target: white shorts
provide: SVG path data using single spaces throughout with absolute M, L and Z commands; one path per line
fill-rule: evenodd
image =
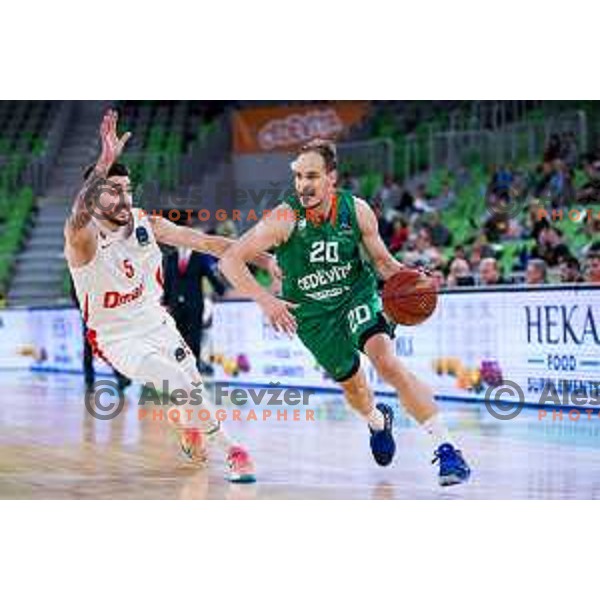
M 169 389 L 190 389 L 191 384 L 201 382 L 201 377 L 197 368 L 195 357 L 179 333 L 173 319 L 168 314 L 159 326 L 151 329 L 146 333 L 133 333 L 130 337 L 117 340 L 102 339 L 101 334 L 97 338 L 101 352 L 114 368 L 131 379 L 142 384 L 153 384 L 157 390 L 163 389 L 164 382 L 168 382 Z

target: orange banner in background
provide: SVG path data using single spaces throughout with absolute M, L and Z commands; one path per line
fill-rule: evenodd
M 254 153 L 291 150 L 316 137 L 331 139 L 339 138 L 365 117 L 369 106 L 369 102 L 333 102 L 319 105 L 280 106 L 246 109 L 235 112 L 233 117 L 234 149 L 235 153 Z

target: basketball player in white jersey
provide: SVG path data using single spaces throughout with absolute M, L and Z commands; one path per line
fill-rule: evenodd
M 100 130 L 102 149 L 97 164 L 88 170 L 84 186 L 77 196 L 64 228 L 66 257 L 89 334 L 89 340 L 95 353 L 128 377 L 141 383 L 153 383 L 156 389 L 162 389 L 164 380 L 169 382 L 169 389 L 184 389 L 189 394 L 200 389 L 201 379 L 192 353 L 178 332 L 174 321 L 161 304 L 162 285 L 161 254 L 157 242 L 221 256 L 233 242 L 225 238 L 203 234 L 190 228 L 175 225 L 161 217 L 147 216 L 140 209 L 132 208 L 131 184 L 126 167 L 116 162 L 130 136 L 130 132 L 119 138 L 117 134 L 117 113 L 109 110 L 103 118 Z M 196 428 L 176 426 L 182 448 L 192 460 L 203 461 L 205 457 L 205 439 L 214 442 L 226 455 L 226 477 L 233 482 L 250 482 L 255 480 L 253 463 L 247 451 L 227 437 L 220 422 L 210 419 L 201 431 Z M 255 263 L 277 275 L 275 261 L 267 254 L 263 254 Z M 202 407 L 207 408 L 203 397 Z

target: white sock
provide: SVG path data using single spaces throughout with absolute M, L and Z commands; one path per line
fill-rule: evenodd
M 207 428 L 204 432 L 206 436 L 207 441 L 217 447 L 227 455 L 229 452 L 232 446 L 237 445 L 226 433 L 220 421 L 214 422 L 210 420 L 207 424 Z
M 365 416 L 365 418 L 370 427 L 375 431 L 380 431 L 384 429 L 385 423 L 383 413 L 374 406 L 369 414 Z
M 425 432 L 429 435 L 435 450 L 443 443 L 449 443 L 453 445 L 449 432 L 440 413 L 436 413 L 426 421 L 421 424 L 421 426 Z

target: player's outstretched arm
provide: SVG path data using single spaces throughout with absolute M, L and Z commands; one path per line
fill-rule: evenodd
M 183 247 L 200 252 L 211 254 L 218 257 L 222 256 L 233 241 L 221 236 L 205 234 L 201 232 L 185 226 L 175 224 L 161 216 L 149 216 L 154 234 L 158 242 L 175 247 Z
M 101 147 L 101 154 L 93 170 L 87 178 L 83 186 L 76 196 L 71 212 L 65 224 L 64 231 L 67 259 L 72 266 L 82 266 L 91 260 L 95 253 L 96 238 L 90 226 L 92 221 L 93 205 L 107 176 L 109 169 L 118 158 L 131 135 L 128 131 L 120 139 L 117 134 L 117 121 L 118 117 L 116 111 L 109 110 L 104 116 L 100 127 Z
M 357 197 L 355 203 L 358 223 L 362 234 L 362 242 L 373 263 L 375 268 L 384 281 L 405 267 L 392 256 L 379 234 L 377 218 L 373 211 L 365 201 Z
M 160 216 L 149 216 L 157 240 L 161 243 L 173 246 L 185 247 L 200 252 L 208 253 L 220 258 L 236 241 L 217 235 L 209 235 L 185 226 L 177 225 Z M 274 277 L 280 277 L 279 269 L 274 258 L 266 252 L 260 252 L 250 261 L 255 265 L 266 270 Z
M 276 330 L 285 332 L 291 335 L 296 332 L 296 320 L 290 311 L 294 308 L 293 304 L 277 298 L 267 290 L 258 284 L 247 267 L 247 263 L 260 253 L 279 245 L 287 240 L 294 226 L 295 214 L 293 210 L 285 205 L 281 205 L 245 234 L 228 249 L 219 262 L 219 267 L 221 271 L 234 287 L 241 293 L 255 300 L 261 307 L 272 325 Z

